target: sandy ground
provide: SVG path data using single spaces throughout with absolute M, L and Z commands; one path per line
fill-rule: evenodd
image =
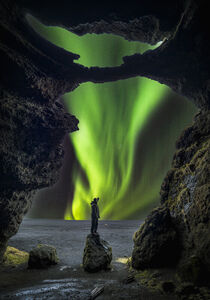
M 122 283 L 128 275 L 128 269 L 124 262 L 125 258 L 131 256 L 133 245 L 132 238 L 133 234 L 138 228 L 141 223 L 140 221 L 99 221 L 99 233 L 102 239 L 106 240 L 111 245 L 113 254 L 112 268 L 111 271 L 105 271 L 93 274 L 89 274 L 82 269 L 82 264 L 83 251 L 86 237 L 89 233 L 90 227 L 90 221 L 74 221 L 52 220 L 25 219 L 23 222 L 17 235 L 10 239 L 9 245 L 25 251 L 29 251 L 39 243 L 49 244 L 55 246 L 60 260 L 58 265 L 52 267 L 46 270 L 29 270 L 26 266 L 22 269 L 16 268 L 0 271 L 0 299 L 25 299 L 29 300 L 34 299 L 89 299 L 90 293 L 95 287 L 101 285 L 105 286 L 104 291 L 101 295 L 96 298 L 99 300 L 105 299 L 144 300 L 172 300 L 176 298 L 169 296 L 159 295 L 148 292 L 145 288 L 135 281 L 129 284 Z

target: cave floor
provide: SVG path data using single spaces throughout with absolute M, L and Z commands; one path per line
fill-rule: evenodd
M 48 244 L 55 246 L 60 260 L 58 265 L 49 268 L 44 270 L 29 270 L 26 265 L 21 267 L 0 269 L 0 299 L 77 299 L 89 299 L 90 293 L 96 286 L 104 286 L 104 292 L 96 298 L 99 300 L 105 299 L 144 300 L 170 300 L 177 299 L 172 296 L 159 294 L 149 291 L 138 282 L 135 281 L 128 284 L 122 282 L 130 274 L 127 265 L 125 264 L 126 258 L 131 256 L 133 244 L 132 239 L 133 234 L 137 229 L 141 223 L 140 221 L 100 221 L 98 230 L 102 239 L 108 241 L 112 248 L 113 255 L 112 270 L 91 274 L 84 271 L 81 265 L 86 236 L 89 234 L 90 226 L 90 221 L 72 221 L 37 219 L 25 219 L 23 222 L 17 235 L 10 239 L 9 245 L 24 251 L 29 251 L 39 243 Z

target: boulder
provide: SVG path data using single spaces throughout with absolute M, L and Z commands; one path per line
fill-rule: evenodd
M 29 255 L 27 252 L 23 251 L 20 250 L 13 247 L 8 246 L 4 254 L 3 261 L 3 265 L 6 266 L 16 267 L 22 265 L 27 265 L 29 257 Z
M 34 248 L 30 251 L 29 256 L 28 267 L 30 268 L 37 269 L 46 268 L 50 266 L 50 265 L 54 265 L 58 263 L 59 260 L 57 254 L 55 247 L 51 246 L 52 245 L 38 244 L 37 247 Z
M 112 258 L 112 249 L 106 241 L 102 240 L 98 234 L 89 234 L 86 239 L 86 244 L 84 249 L 83 262 L 83 267 L 85 271 L 90 272 L 96 272 L 101 270 L 105 270 L 109 269 Z
M 170 209 L 161 207 L 156 209 L 147 217 L 145 221 L 141 226 L 139 230 L 134 234 L 134 247 L 132 255 L 132 266 L 137 269 L 153 268 L 174 265 L 179 255 L 179 244 L 177 234 L 172 221 L 169 210 Z

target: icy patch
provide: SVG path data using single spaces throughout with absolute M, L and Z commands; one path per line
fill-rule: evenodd
M 189 210 L 192 205 L 192 201 L 187 203 L 184 205 L 184 210 L 185 214 L 187 214 Z
M 197 183 L 197 179 L 196 176 L 191 175 L 187 175 L 185 178 L 184 183 L 188 189 L 189 191 L 191 200 L 194 200 L 192 199 L 193 197 L 194 191 Z
M 193 203 L 194 197 L 194 192 L 196 187 L 197 181 L 197 180 L 196 176 L 194 176 L 190 174 L 185 177 L 184 183 L 186 186 L 189 192 L 190 197 L 190 201 L 184 204 L 184 212 L 186 215 L 189 211 Z

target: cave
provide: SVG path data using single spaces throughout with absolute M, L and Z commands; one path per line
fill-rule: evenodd
M 61 100 L 64 94 L 71 93 L 81 85 L 90 82 L 95 84 L 99 83 L 116 82 L 139 77 L 148 78 L 165 85 L 178 95 L 183 96 L 192 102 L 197 111 L 192 125 L 185 128 L 176 142 L 176 148 L 171 165 L 160 187 L 161 202 L 149 213 L 144 222 L 134 234 L 134 244 L 130 267 L 141 272 L 150 269 L 157 269 L 171 268 L 180 281 L 188 283 L 189 299 L 196 299 L 205 288 L 204 299 L 209 299 L 210 252 L 209 155 L 209 128 L 210 54 L 209 21 L 207 9 L 208 1 L 188 0 L 176 0 L 171 3 L 167 1 L 142 0 L 139 4 L 134 1 L 119 4 L 112 1 L 101 3 L 79 1 L 75 3 L 51 1 L 1 0 L 0 5 L 0 49 L 1 73 L 0 77 L 1 97 L 1 145 L 0 149 L 1 173 L 0 224 L 0 261 L 2 261 L 10 238 L 17 233 L 24 216 L 30 211 L 33 197 L 38 190 L 52 186 L 58 181 L 64 158 L 64 140 L 67 134 L 78 130 L 79 122 L 76 116 L 70 114 Z M 50 42 L 35 31 L 29 22 L 29 18 L 34 18 L 46 26 L 59 26 L 80 37 L 89 34 L 110 34 L 121 37 L 125 40 L 146 43 L 153 46 L 160 42 L 159 46 L 144 52 L 125 56 L 121 64 L 116 66 L 86 66 L 77 62 L 79 55 L 66 50 Z

